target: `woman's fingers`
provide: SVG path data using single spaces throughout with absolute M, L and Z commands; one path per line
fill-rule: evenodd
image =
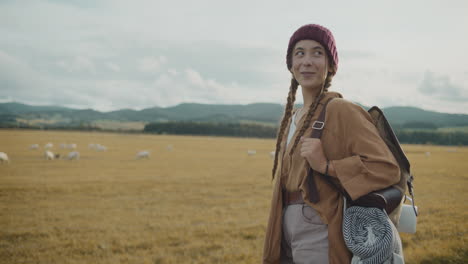
M 316 138 L 307 138 L 301 137 L 300 156 L 306 159 L 311 167 L 316 167 L 324 160 L 324 156 L 322 146 L 321 140 Z

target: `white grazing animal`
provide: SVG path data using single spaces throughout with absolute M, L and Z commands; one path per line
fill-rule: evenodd
M 9 163 L 10 161 L 7 154 L 3 152 L 0 152 L 0 162 L 3 163 Z
M 60 146 L 61 149 L 65 149 L 67 146 L 67 144 L 63 143 L 61 143 Z
M 91 143 L 88 145 L 89 150 L 90 149 L 94 149 L 96 145 L 97 144 Z
M 73 143 L 69 144 L 67 146 L 68 149 L 76 149 L 77 148 L 77 144 Z
M 96 144 L 95 149 L 98 151 L 106 151 L 107 149 L 108 148 L 104 146 L 99 144 Z
M 141 151 L 137 153 L 136 159 L 140 159 L 144 158 L 149 159 L 150 153 L 149 151 Z
M 53 144 L 49 142 L 50 143 L 48 143 L 43 147 L 46 149 L 54 147 L 53 146 Z
M 36 149 L 40 148 L 39 147 L 39 145 L 37 144 L 32 144 L 30 147 L 31 150 Z
M 45 151 L 44 155 L 46 160 L 54 160 L 55 155 L 50 151 L 46 150 L 48 151 Z
M 247 153 L 249 156 L 252 156 L 256 154 L 256 150 L 248 150 Z
M 71 151 L 73 152 L 68 153 L 67 158 L 69 160 L 79 160 L 80 156 L 80 153 L 76 151 Z

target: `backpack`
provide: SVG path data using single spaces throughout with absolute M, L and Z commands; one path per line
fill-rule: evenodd
M 401 177 L 399 182 L 391 186 L 384 189 L 375 191 L 361 197 L 353 201 L 344 189 L 337 186 L 328 175 L 319 174 L 331 185 L 336 189 L 346 198 L 348 205 L 352 206 L 375 207 L 385 210 L 392 222 L 397 226 L 399 222 L 403 204 L 407 199 L 411 201 L 415 216 L 419 215 L 414 202 L 414 189 L 413 182 L 414 178 L 410 171 L 410 164 L 394 132 L 382 111 L 376 105 L 368 110 L 374 124 L 378 131 L 380 136 L 394 156 L 400 168 Z M 313 138 L 320 138 L 323 131 L 326 110 L 328 103 L 334 98 L 330 98 L 324 105 L 318 119 L 312 125 L 313 130 L 312 135 Z M 309 167 L 307 179 L 309 187 L 310 194 L 317 193 L 314 179 L 313 178 L 313 170 Z M 311 202 L 315 203 L 319 200 L 317 196 L 311 195 Z M 411 198 L 406 196 L 407 190 Z
M 395 189 L 401 192 L 401 196 L 400 201 L 392 211 L 387 211 L 390 218 L 395 225 L 398 226 L 401 213 L 402 207 L 406 199 L 410 200 L 416 217 L 418 214 L 414 199 L 414 187 L 413 182 L 414 178 L 410 171 L 410 164 L 390 124 L 381 109 L 376 106 L 372 106 L 368 111 L 381 137 L 395 158 L 400 168 L 400 173 L 401 177 L 399 182 L 396 184 L 387 188 L 388 189 Z M 411 198 L 406 196 L 407 190 Z

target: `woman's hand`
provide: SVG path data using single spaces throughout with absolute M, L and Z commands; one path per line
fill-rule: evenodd
M 301 146 L 300 151 L 300 155 L 307 160 L 311 168 L 316 171 L 323 173 L 325 173 L 327 161 L 327 159 L 324 153 L 321 140 L 316 138 L 301 137 L 300 142 Z

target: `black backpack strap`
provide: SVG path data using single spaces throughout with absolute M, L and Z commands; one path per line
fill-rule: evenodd
M 325 126 L 325 121 L 326 109 L 329 102 L 335 98 L 330 98 L 323 106 L 322 110 L 318 118 L 312 125 L 313 130 L 311 136 L 311 138 L 316 138 L 320 139 L 322 135 L 324 126 Z M 313 170 L 309 165 L 308 169 L 307 174 L 307 181 L 309 192 L 309 199 L 311 203 L 316 203 L 320 200 L 317 188 L 313 174 Z
M 322 135 L 325 124 L 326 110 L 328 103 L 335 98 L 330 98 L 324 105 L 322 110 L 317 120 L 312 125 L 313 130 L 310 138 L 316 138 L 320 139 Z M 313 170 L 309 165 L 307 174 L 308 173 L 307 177 L 309 193 L 309 199 L 311 203 L 316 203 L 320 201 L 318 192 L 313 173 Z M 349 201 L 353 201 L 352 200 L 348 193 L 342 189 L 327 175 L 318 172 L 326 182 L 336 189 L 340 193 Z

